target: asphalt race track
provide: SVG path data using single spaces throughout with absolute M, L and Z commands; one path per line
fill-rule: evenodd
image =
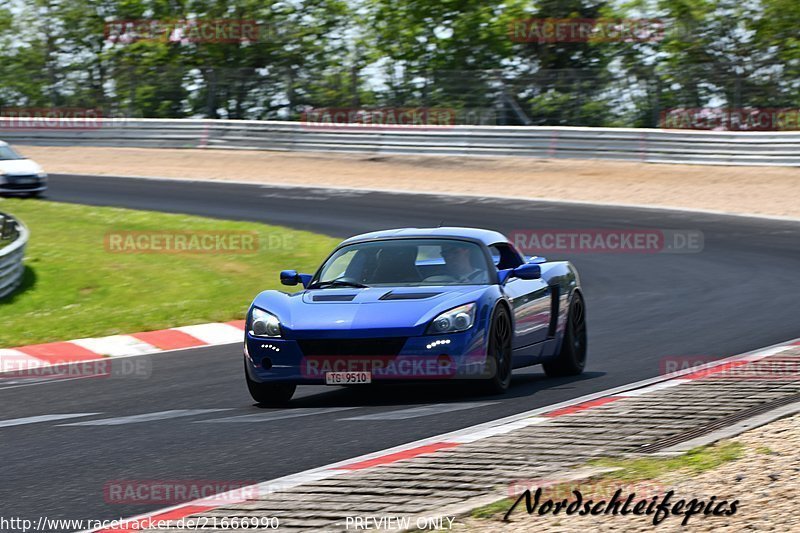
M 53 175 L 48 198 L 54 201 L 127 207 L 279 224 L 343 237 L 368 230 L 405 226 L 468 225 L 507 231 L 518 229 L 659 228 L 703 231 L 706 248 L 699 254 L 578 254 L 562 256 L 574 262 L 581 274 L 588 309 L 589 361 L 587 372 L 578 379 L 545 379 L 538 368 L 516 372 L 510 393 L 502 397 L 472 397 L 455 387 L 424 386 L 358 390 L 301 386 L 291 407 L 283 410 L 255 408 L 244 387 L 240 345 L 210 347 L 148 356 L 154 367 L 150 379 L 83 379 L 45 383 L 0 383 L 0 442 L 3 450 L 0 495 L 3 516 L 108 519 L 143 513 L 162 505 L 112 505 L 104 500 L 103 485 L 114 480 L 194 479 L 240 481 L 266 480 L 658 375 L 662 357 L 706 355 L 718 359 L 800 336 L 800 223 L 654 210 L 487 199 L 197 182 Z M 4 420 L 55 414 L 85 414 L 74 418 L 3 427 Z M 99 424 L 79 424 L 84 422 L 158 412 L 146 421 L 125 419 Z M 424 405 L 430 408 L 399 412 Z

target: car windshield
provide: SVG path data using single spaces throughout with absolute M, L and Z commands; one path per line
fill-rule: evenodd
M 490 284 L 490 264 L 486 255 L 478 244 L 472 242 L 452 239 L 395 239 L 347 245 L 337 250 L 322 266 L 310 288 L 349 286 L 358 287 L 369 286 L 408 286 Z
M 21 155 L 17 154 L 13 149 L 6 145 L 0 145 L 0 160 L 14 160 L 25 159 Z

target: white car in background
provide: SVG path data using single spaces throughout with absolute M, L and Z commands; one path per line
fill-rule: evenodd
M 17 195 L 40 196 L 47 188 L 47 175 L 37 163 L 21 155 L 12 149 L 7 143 L 0 141 L 0 195 L 13 194 Z

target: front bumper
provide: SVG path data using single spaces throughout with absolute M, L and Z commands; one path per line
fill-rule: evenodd
M 5 176 L 0 179 L 0 194 L 27 194 L 43 192 L 47 190 L 47 177 L 43 178 L 36 176 L 25 176 L 21 177 Z
M 385 345 L 391 353 L 382 353 L 378 350 L 363 350 L 363 343 L 366 339 L 332 339 L 331 346 L 337 346 L 328 354 L 317 349 L 311 354 L 303 353 L 301 341 L 278 338 L 257 338 L 247 334 L 245 341 L 245 361 L 250 379 L 260 382 L 278 382 L 300 384 L 325 384 L 325 373 L 331 371 L 371 371 L 373 382 L 403 382 L 466 379 L 486 379 L 490 370 L 486 368 L 485 330 L 474 328 L 466 332 L 444 335 L 429 335 L 396 339 L 372 339 L 377 346 Z M 340 347 L 353 340 L 354 350 L 349 354 Z

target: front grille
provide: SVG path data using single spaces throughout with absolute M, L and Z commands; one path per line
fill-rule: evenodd
M 313 356 L 397 356 L 402 349 L 407 339 L 406 337 L 393 337 L 389 338 L 359 339 L 337 339 L 303 340 L 297 341 L 304 355 L 308 357 Z
M 24 184 L 12 182 L 7 182 L 3 184 L 0 184 L 0 188 L 3 188 L 9 190 L 26 190 L 30 189 L 39 188 L 42 184 L 38 182 L 34 183 L 24 183 Z

